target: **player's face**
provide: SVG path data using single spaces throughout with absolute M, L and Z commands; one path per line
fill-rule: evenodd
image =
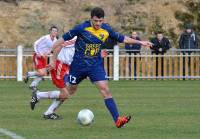
M 103 18 L 99 18 L 95 16 L 94 15 L 91 19 L 92 25 L 96 30 L 100 29 L 103 22 L 104 22 L 104 18 L 102 17 Z
M 56 37 L 58 33 L 58 30 L 56 28 L 52 28 L 51 33 L 50 31 L 50 35 L 53 37 Z

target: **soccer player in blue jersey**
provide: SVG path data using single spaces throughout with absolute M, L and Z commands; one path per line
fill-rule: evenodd
M 105 104 L 107 108 L 111 114 L 117 128 L 120 128 L 127 123 L 128 123 L 132 116 L 119 116 L 116 104 L 109 89 L 105 70 L 102 63 L 101 50 L 101 46 L 105 41 L 109 37 L 121 43 L 138 43 L 144 46 L 151 46 L 151 43 L 147 41 L 139 41 L 120 34 L 121 33 L 114 32 L 110 26 L 104 22 L 104 10 L 96 6 L 91 12 L 91 19 L 84 22 L 76 26 L 72 29 L 67 32 L 54 44 L 53 49 L 53 56 L 52 60 L 55 60 L 62 46 L 61 44 L 65 41 L 71 39 L 75 36 L 78 36 L 75 45 L 75 54 L 71 65 L 68 79 L 69 83 L 67 96 L 74 94 L 77 89 L 79 83 L 84 79 L 88 77 L 90 78 L 91 82 L 95 84 L 99 90 L 103 97 Z M 55 66 L 55 62 L 51 63 L 52 68 Z

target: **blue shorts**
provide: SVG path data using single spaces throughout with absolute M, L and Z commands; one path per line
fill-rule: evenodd
M 94 82 L 107 80 L 107 76 L 103 66 L 101 65 L 91 66 L 85 67 L 81 67 L 77 65 L 78 66 L 74 65 L 74 66 L 71 65 L 69 73 L 69 75 L 67 75 L 64 79 L 66 84 L 66 82 L 69 82 L 71 84 L 75 85 L 78 84 L 84 79 L 88 77 L 89 77 L 91 82 Z

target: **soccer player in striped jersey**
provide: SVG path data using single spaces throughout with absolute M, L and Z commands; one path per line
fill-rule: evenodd
M 53 99 L 53 101 L 51 105 L 49 106 L 48 110 L 44 113 L 43 118 L 46 119 L 53 119 L 51 120 L 61 119 L 61 117 L 55 113 L 55 111 L 65 100 L 65 99 L 69 98 L 70 94 L 68 92 L 66 86 L 65 88 L 64 76 L 68 75 L 71 62 L 72 62 L 75 50 L 74 45 L 77 38 L 76 35 L 74 38 L 68 41 L 66 41 L 63 43 L 61 48 L 62 48 L 58 55 L 55 68 L 50 70 L 52 81 L 55 86 L 60 90 L 58 91 L 49 91 L 45 92 L 37 90 L 32 93 L 32 98 L 30 103 L 32 111 L 33 110 L 34 110 L 36 103 L 41 99 Z
M 34 63 L 35 71 L 31 71 L 27 72 L 27 74 L 24 80 L 25 83 L 27 83 L 30 77 L 35 77 L 29 87 L 30 89 L 35 90 L 36 90 L 39 83 L 39 82 L 44 78 L 42 77 L 47 75 L 47 57 L 51 52 L 53 44 L 57 41 L 58 29 L 56 26 L 52 26 L 50 29 L 50 33 L 47 35 L 45 35 L 40 38 L 36 41 L 35 40 L 34 47 L 33 61 Z
M 133 43 L 138 43 L 144 46 L 150 47 L 152 44 L 148 41 L 139 41 L 123 35 L 114 31 L 108 24 L 104 23 L 104 9 L 97 7 L 91 10 L 91 19 L 84 22 L 76 26 L 72 29 L 67 32 L 54 44 L 53 49 L 53 61 L 55 61 L 60 49 L 62 43 L 67 40 L 72 39 L 75 35 L 77 38 L 75 45 L 75 52 L 74 57 L 72 63 L 70 67 L 69 76 L 69 87 L 68 85 L 69 90 L 68 94 L 72 94 L 76 92 L 79 83 L 85 78 L 89 77 L 91 82 L 97 87 L 103 97 L 106 107 L 111 114 L 112 117 L 117 128 L 120 128 L 130 121 L 131 116 L 120 116 L 115 102 L 109 89 L 106 74 L 103 66 L 101 54 L 101 46 L 105 41 L 109 37 L 119 42 L 132 44 Z M 55 62 L 52 62 L 50 65 L 55 68 Z

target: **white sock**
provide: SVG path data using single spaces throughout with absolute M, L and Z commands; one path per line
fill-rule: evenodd
M 37 72 L 35 71 L 29 71 L 28 74 L 29 77 L 36 76 L 37 74 Z
M 54 113 L 54 112 L 63 102 L 59 100 L 55 99 L 54 99 L 52 103 L 49 107 L 48 109 L 44 114 L 44 115 L 48 115 Z
M 37 76 L 32 82 L 30 86 L 30 87 L 34 86 L 38 86 L 39 82 L 43 79 L 42 78 L 41 76 Z
M 37 94 L 37 98 L 40 99 L 55 99 L 59 98 L 60 92 L 61 91 L 53 91 L 43 92 L 39 92 L 38 90 Z

